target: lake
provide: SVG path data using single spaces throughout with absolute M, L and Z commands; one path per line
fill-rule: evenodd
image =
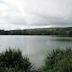
M 22 51 L 23 55 L 28 56 L 33 64 L 35 64 L 36 67 L 39 67 L 42 63 L 43 65 L 43 62 L 47 54 L 47 53 L 51 52 L 51 50 L 58 48 L 64 49 L 65 48 L 70 48 L 71 47 L 72 49 L 72 37 L 63 37 L 49 36 L 32 36 L 34 35 L 30 36 L 32 35 L 27 36 L 25 35 L 26 36 L 20 35 L 22 36 L 18 36 L 12 35 L 14 36 L 8 35 L 9 36 L 1 35 L 0 38 L 0 52 L 4 51 L 8 48 L 16 49 L 20 49 Z

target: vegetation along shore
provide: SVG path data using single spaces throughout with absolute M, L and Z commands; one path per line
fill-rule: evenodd
M 5 52 L 0 53 L 0 72 L 72 72 L 72 49 L 70 48 L 68 49 L 57 49 L 53 50 L 49 53 L 47 55 L 44 61 L 44 65 L 43 63 L 42 66 L 38 69 L 34 68 L 33 64 L 31 63 L 33 62 L 30 62 L 29 58 L 22 55 L 22 54 L 20 50 L 14 50 L 10 49 L 5 51 Z
M 6 31 L 4 30 L 0 30 L 0 35 L 53 35 L 66 36 L 72 36 L 72 27 L 66 27 L 62 28 L 58 27 L 60 28 L 41 28 L 31 29 L 17 30 L 10 30 Z

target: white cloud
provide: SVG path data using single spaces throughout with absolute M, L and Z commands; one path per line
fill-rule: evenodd
M 5 29 L 6 29 L 10 28 L 8 29 L 13 28 L 11 29 L 16 28 L 26 28 L 28 27 L 29 29 L 29 26 L 39 26 L 44 25 L 42 26 L 47 25 L 53 24 L 53 26 L 56 22 L 56 24 L 60 24 L 60 22 L 62 26 L 63 23 L 66 25 L 70 23 L 71 26 L 72 22 L 72 0 L 0 0 L 0 29 L 1 27 Z

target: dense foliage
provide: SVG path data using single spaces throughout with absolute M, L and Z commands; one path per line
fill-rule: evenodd
M 4 51 L 6 52 L 0 53 L 0 72 L 72 72 L 72 49 L 65 49 L 61 50 L 59 49 L 53 50 L 50 54 L 49 52 L 44 62 L 44 64 L 40 69 L 36 70 L 33 66 L 29 59 L 30 58 L 24 57 L 23 58 L 21 51 L 19 50 L 13 50 L 9 49 L 9 50 Z
M 0 35 L 54 35 L 67 36 L 72 36 L 72 27 L 69 27 L 65 28 L 44 28 L 32 29 L 18 30 L 12 30 L 8 31 L 0 30 Z
M 23 57 L 21 51 L 19 50 L 15 51 L 17 50 L 13 50 L 9 49 L 9 50 L 4 51 L 6 52 L 0 53 L 0 72 L 32 72 L 36 70 L 32 69 L 32 65 L 28 58 L 27 57 Z
M 45 58 L 45 63 L 43 67 L 42 68 L 42 72 L 72 72 L 72 50 L 70 49 L 63 50 L 57 49 L 58 50 L 53 50 L 49 55 L 48 53 L 46 60 Z

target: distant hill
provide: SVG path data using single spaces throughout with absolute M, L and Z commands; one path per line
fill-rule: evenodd
M 17 30 L 10 30 L 8 31 L 0 30 L 0 35 L 54 35 L 67 36 L 72 36 L 72 27 L 58 28 L 59 27 L 55 28 L 41 28 L 31 29 Z

